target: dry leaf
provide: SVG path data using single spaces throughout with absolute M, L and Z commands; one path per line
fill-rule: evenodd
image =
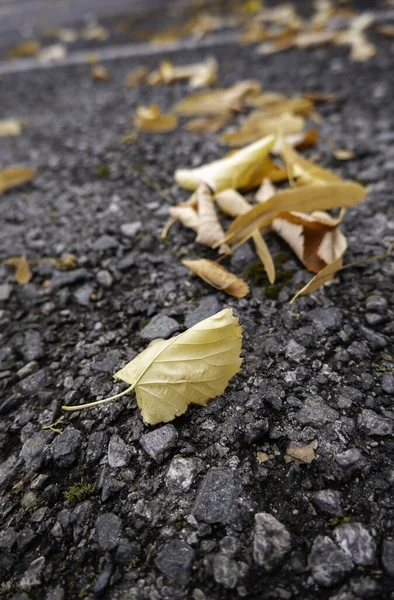
M 249 293 L 249 288 L 246 282 L 228 271 L 221 265 L 213 261 L 206 259 L 200 259 L 196 260 L 183 260 L 182 263 L 194 274 L 198 276 L 211 286 L 228 294 L 241 299 Z
M 310 130 L 294 134 L 284 136 L 285 143 L 289 146 L 298 150 L 305 149 L 316 145 L 319 135 L 319 131 L 316 129 L 310 129 Z M 274 147 L 271 152 L 274 154 L 281 154 L 282 150 L 283 136 L 278 136 Z
M 369 42 L 363 31 L 349 29 L 339 33 L 336 42 L 339 45 L 346 45 L 350 46 L 350 59 L 357 62 L 365 62 L 377 54 L 377 47 L 373 44 Z
M 259 93 L 261 86 L 259 82 L 254 80 L 247 80 L 236 83 L 229 88 L 223 89 L 219 89 L 207 92 L 200 92 L 189 96 L 175 105 L 174 108 L 175 112 L 184 115 L 221 115 L 230 111 L 240 111 L 246 99 L 251 94 Z
M 7 119 L 3 120 L 0 120 L 0 137 L 17 136 L 21 134 L 22 130 L 22 122 L 18 119 Z
M 134 121 L 136 127 L 142 131 L 156 133 L 164 133 L 172 131 L 177 127 L 178 119 L 176 115 L 167 113 L 167 114 L 161 113 L 159 107 L 155 104 L 150 106 L 142 106 L 137 108 L 136 115 Z
M 354 152 L 350 150 L 340 149 L 336 149 L 334 150 L 333 151 L 333 155 L 337 160 L 344 161 L 350 160 L 354 158 L 355 154 Z
M 93 24 L 86 27 L 80 31 L 80 34 L 83 39 L 87 40 L 102 41 L 106 41 L 109 37 L 109 31 L 104 26 L 97 24 Z
M 29 266 L 28 262 L 25 257 L 21 256 L 22 257 L 12 257 L 3 262 L 7 265 L 12 266 L 16 269 L 15 273 L 15 277 L 16 281 L 20 284 L 25 284 L 29 282 L 32 277 L 32 273 Z
M 57 269 L 62 270 L 72 270 L 77 268 L 77 257 L 72 254 L 68 254 L 61 258 L 50 258 L 44 259 L 52 263 Z
M 37 54 L 40 49 L 40 45 L 38 41 L 34 40 L 29 40 L 20 43 L 12 47 L 7 50 L 7 58 L 11 59 L 22 58 L 33 56 Z
M 121 136 L 120 137 L 120 142 L 124 144 L 129 144 L 133 143 L 138 139 L 138 135 L 139 135 L 137 131 L 130 131 L 132 132 L 127 132 Z
M 282 140 L 281 147 L 281 154 L 286 164 L 288 175 L 290 182 L 297 185 L 301 185 L 337 183 L 341 182 L 341 179 L 328 170 L 318 166 L 316 164 L 300 155 L 297 151 L 289 146 L 286 142 Z
M 283 40 L 279 39 L 272 41 L 266 41 L 259 45 L 257 49 L 258 54 L 265 56 L 275 54 L 289 49 L 294 46 L 294 36 L 285 36 Z
M 224 233 L 216 212 L 211 190 L 205 183 L 200 183 L 196 192 L 196 197 L 198 216 L 198 226 L 196 242 L 213 248 L 224 237 Z M 228 249 L 224 246 L 220 253 L 227 253 Z
M 331 281 L 336 272 L 342 268 L 343 264 L 343 258 L 339 257 L 338 259 L 329 264 L 320 271 L 301 289 L 295 294 L 290 303 L 293 303 L 299 296 L 309 294 L 307 293 L 312 293 L 328 282 Z
M 316 441 L 314 441 L 309 444 L 305 445 L 295 442 L 291 442 L 287 448 L 286 453 L 284 458 L 287 463 L 294 461 L 298 461 L 303 463 L 308 464 L 312 463 L 316 458 L 315 453 L 315 449 L 317 445 Z
M 5 191 L 14 187 L 21 185 L 30 181 L 36 176 L 36 170 L 32 168 L 28 167 L 9 167 L 0 171 L 0 195 Z
M 133 87 L 143 83 L 145 80 L 149 70 L 146 66 L 140 66 L 135 68 L 130 72 L 126 76 L 123 83 L 126 87 Z
M 92 67 L 91 72 L 91 76 L 94 81 L 96 81 L 101 82 L 110 80 L 112 77 L 111 73 L 108 68 L 103 65 L 99 64 L 94 64 Z
M 305 122 L 303 117 L 294 115 L 286 112 L 279 115 L 270 116 L 266 111 L 253 111 L 243 122 L 240 128 L 231 132 L 223 134 L 220 138 L 222 142 L 234 147 L 250 143 L 262 137 L 272 134 L 281 134 L 285 135 L 299 133 L 304 127 Z
M 393 38 L 394 38 L 394 25 L 392 24 L 387 24 L 379 27 L 378 30 L 379 33 L 386 37 Z
M 276 193 L 276 189 L 274 185 L 272 183 L 270 179 L 266 178 L 265 178 L 257 191 L 255 195 L 255 200 L 260 203 L 264 202 L 268 200 Z
M 257 463 L 258 461 L 259 465 L 265 463 L 263 462 L 267 462 L 271 458 L 267 453 L 263 452 L 257 452 L 256 455 Z
M 61 60 L 65 58 L 67 53 L 67 49 L 64 45 L 60 44 L 55 44 L 44 48 L 40 50 L 37 57 L 40 62 L 45 63 L 55 62 Z
M 276 215 L 272 223 L 272 229 L 287 242 L 304 265 L 310 271 L 317 272 L 343 255 L 347 247 L 346 238 L 338 228 L 342 219 L 342 215 L 337 219 L 332 218 L 328 213 L 317 211 L 310 214 L 283 211 Z
M 196 134 L 215 133 L 224 127 L 224 126 L 232 117 L 232 113 L 224 113 L 223 115 L 219 115 L 211 117 L 202 117 L 189 120 L 184 126 L 184 129 Z
M 335 41 L 339 33 L 335 31 L 317 31 L 315 32 L 307 32 L 298 34 L 295 39 L 295 44 L 298 48 L 307 49 L 329 44 Z
M 216 193 L 228 188 L 239 189 L 249 189 L 258 185 L 263 178 L 263 176 L 256 185 L 254 180 L 257 172 L 261 167 L 263 160 L 267 157 L 268 153 L 275 143 L 275 139 L 272 135 L 255 142 L 228 156 L 221 159 L 194 169 L 178 169 L 175 173 L 175 179 L 180 186 L 190 190 L 196 189 L 201 182 L 207 183 Z
M 183 333 L 168 340 L 155 340 L 140 354 L 113 376 L 132 385 L 125 391 L 110 398 L 79 406 L 63 406 L 63 410 L 77 410 L 114 400 L 135 389 L 137 402 L 144 422 L 152 425 L 162 422 L 167 422 L 184 413 L 191 403 L 205 406 L 210 399 L 222 395 L 232 377 L 240 370 L 241 362 L 240 354 L 242 342 L 242 330 L 237 318 L 233 316 L 232 309 L 227 308 L 190 328 Z
M 269 226 L 277 213 L 283 210 L 289 211 L 310 212 L 316 210 L 326 210 L 339 207 L 347 207 L 357 204 L 364 198 L 366 191 L 364 187 L 354 182 L 345 181 L 338 183 L 329 183 L 325 185 L 312 185 L 280 191 L 265 202 L 255 206 L 245 214 L 235 219 L 221 242 L 233 244 L 242 243 L 248 239 L 256 229 L 261 229 Z
M 284 113 L 293 113 L 298 115 L 307 116 L 311 115 L 314 107 L 312 101 L 306 98 L 287 98 L 283 95 L 271 92 L 267 92 L 258 95 L 252 96 L 246 100 L 246 105 L 258 108 L 262 111 L 269 117 L 279 116 Z
M 311 91 L 313 92 L 309 92 L 305 93 L 304 97 L 307 99 L 311 100 L 314 104 L 327 103 L 336 102 L 340 97 L 339 95 L 334 93 L 319 92 Z
M 151 85 L 162 84 L 166 84 L 184 80 L 188 80 L 192 88 L 198 88 L 212 85 L 216 82 L 218 66 L 216 59 L 213 57 L 208 57 L 204 62 L 177 67 L 169 61 L 162 61 L 158 69 L 154 71 L 148 76 L 147 81 Z

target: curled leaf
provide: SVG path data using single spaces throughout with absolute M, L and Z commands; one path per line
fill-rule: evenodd
M 209 187 L 204 183 L 201 182 L 196 192 L 196 200 L 198 208 L 198 226 L 196 242 L 213 248 L 224 236 L 224 232 L 218 218 L 213 200 L 212 193 Z M 222 252 L 226 253 L 227 249 L 223 247 Z
M 32 168 L 28 167 L 9 167 L 0 171 L 0 194 L 7 190 L 17 186 L 21 185 L 30 181 L 34 178 L 36 174 L 36 170 Z
M 22 256 L 18 257 L 12 257 L 6 260 L 4 264 L 15 267 L 15 277 L 16 281 L 20 284 L 25 284 L 29 282 L 32 277 L 32 273 L 29 266 L 28 262 L 26 258 Z
M 242 189 L 249 189 L 258 185 L 262 181 L 262 177 L 256 185 L 255 181 L 256 175 L 268 153 L 275 143 L 275 138 L 271 135 L 255 142 L 228 156 L 221 159 L 194 169 L 178 169 L 175 173 L 175 179 L 180 186 L 190 190 L 196 189 L 201 181 L 208 184 L 210 188 L 217 192 L 221 191 L 227 188 Z
M 127 87 L 133 87 L 143 83 L 148 75 L 149 69 L 145 66 L 138 66 L 128 73 L 123 81 L 123 85 Z
M 155 340 L 140 354 L 113 376 L 130 384 L 129 388 L 113 397 L 79 406 L 63 406 L 63 410 L 77 410 L 114 400 L 135 389 L 137 402 L 144 422 L 152 425 L 162 422 L 167 422 L 184 413 L 191 403 L 205 406 L 210 399 L 223 394 L 231 378 L 240 370 L 241 362 L 240 354 L 242 342 L 242 329 L 231 309 L 227 308 L 190 328 L 183 333 L 168 340 Z
M 249 288 L 246 282 L 242 279 L 231 273 L 220 264 L 207 259 L 200 259 L 196 260 L 183 260 L 182 263 L 194 274 L 198 276 L 211 286 L 228 294 L 241 299 L 249 293 Z
M 326 266 L 320 271 L 302 288 L 297 292 L 291 300 L 291 304 L 300 296 L 312 293 L 328 282 L 331 281 L 337 271 L 341 270 L 343 263 L 343 258 L 339 257 L 334 261 Z
M 137 110 L 134 122 L 137 128 L 144 132 L 159 133 L 164 133 L 172 131 L 177 127 L 178 121 L 177 116 L 169 113 L 165 114 L 161 113 L 159 107 L 155 104 L 150 106 L 141 106 L 137 108 Z
M 247 80 L 236 83 L 229 88 L 223 89 L 219 89 L 207 92 L 200 92 L 189 96 L 175 105 L 174 108 L 175 112 L 184 115 L 221 115 L 230 111 L 240 111 L 247 97 L 259 92 L 260 88 L 260 82 L 253 80 Z
M 208 86 L 214 84 L 216 80 L 218 67 L 217 60 L 213 57 L 208 57 L 204 62 L 177 67 L 169 61 L 162 61 L 158 69 L 150 74 L 147 79 L 148 83 L 152 85 L 163 83 L 171 83 L 184 80 L 188 80 L 192 88 L 196 88 Z

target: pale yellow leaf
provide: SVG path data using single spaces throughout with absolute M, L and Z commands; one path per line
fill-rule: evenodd
M 357 204 L 364 198 L 366 191 L 364 187 L 354 182 L 342 181 L 338 183 L 328 183 L 324 185 L 312 185 L 280 191 L 265 202 L 255 206 L 245 214 L 237 217 L 228 230 L 222 242 L 234 244 L 244 241 L 250 237 L 255 229 L 261 229 L 269 226 L 277 213 L 283 210 L 291 211 L 308 212 L 316 210 L 327 210 L 338 207 L 347 207 Z
M 319 135 L 319 131 L 316 129 L 310 129 L 310 130 L 284 136 L 284 140 L 287 145 L 298 150 L 308 148 L 312 146 L 316 145 Z M 274 154 L 281 154 L 283 140 L 283 136 L 278 136 L 274 147 L 271 152 Z
M 299 296 L 309 294 L 307 293 L 312 293 L 328 282 L 331 281 L 336 272 L 342 268 L 343 264 L 343 259 L 344 258 L 340 257 L 329 264 L 320 271 L 301 289 L 295 294 L 291 301 L 292 304 Z
M 193 403 L 205 406 L 211 398 L 222 395 L 231 379 L 240 369 L 242 360 L 240 354 L 242 343 L 242 330 L 237 318 L 233 316 L 232 309 L 227 308 L 190 328 L 183 333 L 169 340 L 155 340 L 140 354 L 114 375 L 115 378 L 129 383 L 130 387 L 120 394 L 100 401 L 78 406 L 63 406 L 63 410 L 77 410 L 113 400 L 135 389 L 137 402 L 144 422 L 152 425 L 162 422 L 167 422 L 185 413 L 189 405 Z
M 254 111 L 246 118 L 239 129 L 228 133 L 223 134 L 220 138 L 222 142 L 234 147 L 250 143 L 262 137 L 272 134 L 281 134 L 285 135 L 299 133 L 304 127 L 305 122 L 304 118 L 287 112 L 277 115 L 272 115 L 264 111 Z
M 280 152 L 286 164 L 289 180 L 297 185 L 301 185 L 320 184 L 324 185 L 330 183 L 338 183 L 343 181 L 342 179 L 335 175 L 330 171 L 319 166 L 299 154 L 295 149 L 291 147 L 282 139 Z
M 196 238 L 196 242 L 213 248 L 225 235 L 217 215 L 211 190 L 205 183 L 200 183 L 197 189 L 196 198 L 198 209 L 198 233 Z
M 354 152 L 350 150 L 340 149 L 335 149 L 334 151 L 333 149 L 333 154 L 336 159 L 341 161 L 345 161 L 350 160 L 354 158 L 355 154 Z
M 316 458 L 315 453 L 315 448 L 317 447 L 317 443 L 314 441 L 309 444 L 305 445 L 295 442 L 291 442 L 288 446 L 286 450 L 285 459 L 286 462 L 298 461 L 302 463 L 309 464 L 313 462 Z
M 216 193 L 228 188 L 241 189 L 248 188 L 251 184 L 268 153 L 275 143 L 275 138 L 271 135 L 243 148 L 237 152 L 221 159 L 194 169 L 178 169 L 175 173 L 175 179 L 180 186 L 190 190 L 196 189 L 201 181 L 208 184 Z M 256 185 L 260 183 L 263 178 Z
M 66 56 L 67 52 L 67 48 L 62 44 L 55 44 L 42 48 L 37 55 L 38 60 L 43 63 L 49 63 L 58 61 L 63 60 Z
M 99 64 L 94 64 L 92 67 L 91 72 L 91 76 L 94 81 L 101 82 L 110 80 L 112 77 L 112 75 L 108 68 L 103 65 Z
M 0 137 L 17 136 L 21 134 L 22 130 L 22 122 L 18 119 L 7 119 L 3 120 L 0 120 Z
M 138 66 L 128 73 L 124 79 L 123 85 L 127 87 L 133 87 L 143 83 L 144 82 L 149 71 L 148 67 L 144 66 Z
M 150 106 L 141 106 L 137 108 L 136 115 L 134 121 L 136 127 L 141 131 L 155 133 L 166 133 L 172 131 L 177 127 L 178 119 L 176 115 L 168 113 L 161 113 L 159 107 L 155 104 Z
M 194 274 L 198 276 L 210 285 L 215 288 L 223 291 L 229 295 L 239 298 L 242 298 L 249 293 L 249 287 L 245 281 L 231 273 L 220 264 L 207 259 L 199 259 L 197 260 L 183 260 L 182 263 Z
M 6 260 L 4 264 L 15 267 L 15 277 L 16 281 L 20 284 L 24 284 L 28 283 L 31 279 L 32 275 L 28 262 L 26 258 L 22 256 L 18 257 L 12 257 Z
M 225 113 L 222 115 L 218 115 L 210 117 L 201 117 L 189 120 L 184 126 L 184 129 L 196 134 L 215 133 L 224 127 L 225 124 L 231 119 L 232 115 L 231 113 Z
M 189 96 L 175 105 L 173 110 L 183 115 L 221 115 L 230 111 L 240 111 L 247 97 L 251 94 L 258 93 L 260 89 L 261 85 L 258 81 L 252 80 L 247 80 L 236 83 L 229 88 L 223 89 L 219 89 L 207 92 L 200 92 Z
M 36 175 L 36 170 L 32 168 L 28 167 L 9 167 L 0 171 L 0 194 L 7 190 L 12 188 L 23 184 L 32 180 Z
M 162 83 L 171 83 L 184 80 L 188 80 L 192 88 L 198 88 L 213 85 L 216 81 L 218 66 L 216 59 L 213 57 L 208 57 L 204 62 L 177 67 L 171 61 L 162 61 L 158 69 L 154 71 L 148 76 L 147 80 L 150 85 L 154 85 Z
M 97 24 L 91 24 L 86 27 L 80 31 L 80 34 L 83 39 L 88 40 L 101 41 L 105 41 L 109 38 L 109 33 L 108 29 L 101 25 Z
M 337 37 L 338 33 L 335 31 L 318 31 L 314 32 L 307 32 L 298 34 L 295 40 L 295 44 L 298 48 L 307 49 L 329 44 L 335 41 Z
M 215 195 L 215 199 L 221 211 L 225 214 L 232 217 L 236 217 L 250 210 L 251 206 L 249 203 L 240 193 L 233 189 L 227 189 L 220 192 Z
M 265 178 L 259 188 L 256 192 L 255 196 L 255 200 L 260 203 L 264 202 L 270 199 L 276 193 L 276 189 L 269 178 Z
M 257 229 L 252 234 L 252 236 L 256 249 L 258 255 L 265 269 L 270 283 L 273 284 L 275 281 L 275 268 L 273 260 L 268 248 L 261 234 Z
M 180 221 L 185 227 L 190 228 L 197 232 L 199 227 L 199 217 L 196 209 L 191 206 L 183 205 L 177 205 L 169 209 L 170 218 L 174 221 Z

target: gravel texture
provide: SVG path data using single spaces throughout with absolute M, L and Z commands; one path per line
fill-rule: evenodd
M 0 597 L 14 600 L 96 598 L 116 600 L 309 599 L 390 598 L 394 590 L 393 492 L 394 480 L 393 404 L 394 394 L 394 260 L 373 262 L 341 272 L 335 283 L 289 306 L 290 297 L 309 277 L 287 246 L 272 235 L 266 237 L 283 279 L 275 288 L 249 277 L 250 295 L 238 301 L 187 275 L 180 258 L 215 257 L 213 252 L 195 244 L 193 234 L 176 223 L 165 241 L 158 239 L 170 204 L 154 189 L 158 186 L 174 204 L 189 197 L 173 183 L 175 167 L 196 165 L 220 157 L 225 151 L 214 135 L 196 136 L 181 128 L 168 135 L 142 135 L 131 145 L 121 145 L 118 138 L 129 129 L 129 117 L 138 105 L 156 103 L 166 110 L 189 91 L 186 85 L 122 88 L 125 73 L 142 62 L 156 67 L 157 56 L 142 60 L 126 59 L 108 63 L 113 79 L 100 85 L 91 81 L 89 64 L 4 75 L 1 81 L 2 116 L 27 118 L 30 124 L 19 138 L 0 138 L 0 165 L 29 164 L 38 167 L 36 180 L 2 195 L 0 256 L 57 257 L 70 253 L 77 255 L 78 269 L 60 272 L 49 263 L 32 264 L 32 282 L 17 286 L 10 268 L 0 264 L 0 514 Z M 340 175 L 368 184 L 367 200 L 346 212 L 343 228 L 348 237 L 347 262 L 383 253 L 394 238 L 394 143 L 392 41 L 377 36 L 379 54 L 366 63 L 350 63 L 345 48 L 293 51 L 259 58 L 249 46 L 224 45 L 209 49 L 192 49 L 170 55 L 176 63 L 186 64 L 215 53 L 220 65 L 221 86 L 246 78 L 258 78 L 266 89 L 292 94 L 313 90 L 339 93 L 340 100 L 321 107 L 319 162 Z M 114 403 L 67 415 L 53 430 L 41 430 L 62 416 L 61 405 L 93 401 L 125 389 L 110 376 L 141 351 L 157 335 L 168 337 L 227 306 L 232 307 L 244 326 L 243 366 L 224 394 L 204 408 L 192 407 L 173 423 L 152 428 L 143 424 L 132 393 Z M 289 442 L 316 443 L 315 460 L 308 464 L 283 459 Z M 252 248 L 245 244 L 227 262 L 241 276 L 256 259 Z M 341 163 L 331 156 L 330 139 L 339 148 L 354 150 L 355 159 Z

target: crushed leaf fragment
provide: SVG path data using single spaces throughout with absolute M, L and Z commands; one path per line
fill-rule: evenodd
M 12 257 L 4 261 L 5 264 L 9 266 L 15 267 L 15 278 L 18 284 L 25 284 L 29 282 L 32 278 L 32 274 L 27 259 L 23 256 L 18 257 Z

